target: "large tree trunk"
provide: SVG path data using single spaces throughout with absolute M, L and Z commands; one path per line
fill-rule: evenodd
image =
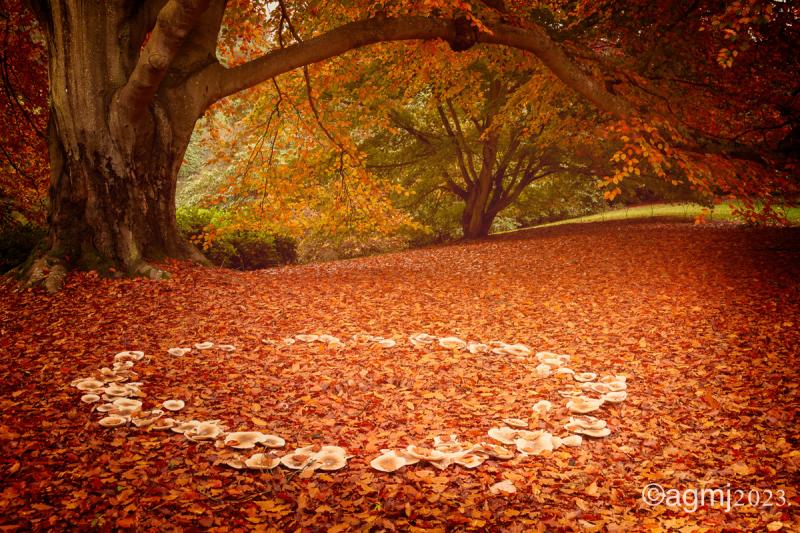
M 464 239 L 474 239 L 487 237 L 497 213 L 490 210 L 487 213 L 485 203 L 481 204 L 477 202 L 466 202 L 461 221 Z
M 49 290 L 57 289 L 66 269 L 72 266 L 159 277 L 163 274 L 148 265 L 146 260 L 168 257 L 203 259 L 201 254 L 179 236 L 175 215 L 175 191 L 177 174 L 198 113 L 190 94 L 171 92 L 167 82 L 144 110 L 133 115 L 124 107 L 115 108 L 115 100 L 135 66 L 140 49 L 130 22 L 134 8 L 123 3 L 73 1 L 50 1 L 50 12 L 45 20 L 49 51 L 51 115 L 50 134 L 51 182 L 49 193 L 49 233 L 44 247 L 27 267 L 26 275 L 31 283 L 44 282 Z

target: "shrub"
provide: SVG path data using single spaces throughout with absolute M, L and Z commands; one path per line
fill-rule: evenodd
M 194 207 L 180 207 L 177 212 L 178 227 L 184 236 L 198 245 L 204 241 L 203 236 L 212 228 L 221 230 L 205 249 L 201 250 L 208 259 L 216 265 L 242 270 L 253 270 L 297 262 L 296 242 L 293 238 L 281 235 L 273 235 L 267 232 L 247 230 L 225 231 L 225 227 L 228 222 L 227 214 L 223 210 Z

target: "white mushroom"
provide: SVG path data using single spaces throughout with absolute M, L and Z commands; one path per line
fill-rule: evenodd
M 299 335 L 295 335 L 295 339 L 299 341 L 309 343 L 314 342 L 319 340 L 319 336 L 318 335 L 308 334 L 297 334 Z
M 418 348 L 426 346 L 431 344 L 436 341 L 436 337 L 430 335 L 425 333 L 420 333 L 409 336 L 409 340 L 413 346 Z
M 559 359 L 555 358 L 546 358 L 542 360 L 541 359 L 541 364 L 543 364 L 551 367 L 556 369 L 560 367 L 562 363 Z
M 384 348 L 391 348 L 396 346 L 396 341 L 392 339 L 384 339 L 380 341 L 379 340 L 377 344 Z
M 509 427 L 524 428 L 528 427 L 528 421 L 523 419 L 517 418 L 505 418 L 501 420 Z
M 439 345 L 447 349 L 462 349 L 466 347 L 466 342 L 459 338 L 455 337 L 443 337 L 438 340 Z
M 153 424 L 160 419 L 163 415 L 163 411 L 159 410 L 151 410 L 153 411 L 140 413 L 140 416 L 132 418 L 132 422 L 135 426 L 140 427 L 145 427 L 149 426 Z
M 285 345 L 290 346 L 296 343 L 296 340 L 292 338 L 284 338 L 283 341 Z
M 204 441 L 216 439 L 224 433 L 224 428 L 219 425 L 219 421 L 213 420 L 215 421 L 208 421 L 199 423 L 193 428 L 183 433 L 189 440 L 196 441 Z
M 626 382 L 618 381 L 613 381 L 605 383 L 608 387 L 610 391 L 615 392 L 625 391 L 627 388 Z
M 217 345 L 217 349 L 227 353 L 232 353 L 236 351 L 236 347 L 234 345 L 226 344 L 220 344 L 222 345 Z
M 306 454 L 294 452 L 286 455 L 281 458 L 281 463 L 288 468 L 295 470 L 300 470 L 305 468 L 313 461 L 313 454 Z
M 141 360 L 144 356 L 144 352 L 140 351 L 124 351 L 117 353 L 114 357 L 114 362 L 133 362 Z
M 526 455 L 540 455 L 545 451 L 551 451 L 554 449 L 552 435 L 548 432 L 543 432 L 534 439 L 518 438 L 515 442 L 518 451 Z
M 626 383 L 627 379 L 628 378 L 624 375 L 616 375 L 612 376 L 610 375 L 606 375 L 608 376 L 604 376 L 599 380 L 604 383 L 617 382 L 619 382 Z
M 541 416 L 549 412 L 552 408 L 552 403 L 547 400 L 541 400 L 532 406 L 532 411 L 536 414 Z
M 281 464 L 281 459 L 264 453 L 256 453 L 243 462 L 247 468 L 261 470 L 271 470 Z M 235 466 L 229 465 L 235 468 Z
M 105 385 L 105 382 L 92 378 L 84 378 L 75 382 L 74 383 L 74 387 L 82 391 L 95 391 L 102 390 Z
M 192 431 L 201 423 L 197 420 L 191 420 L 187 421 L 173 424 L 170 428 L 173 432 L 183 434 L 187 432 Z
M 504 444 L 513 444 L 517 436 L 517 431 L 513 429 L 506 427 L 499 428 L 491 428 L 488 432 L 488 436 Z
M 611 432 L 609 428 L 606 427 L 601 429 L 579 429 L 573 430 L 573 432 L 588 436 L 597 438 L 609 436 Z
M 522 344 L 508 344 L 502 348 L 505 352 L 505 353 L 513 356 L 522 357 L 530 355 L 530 349 L 526 346 Z
M 468 449 L 468 446 L 458 440 L 458 436 L 456 434 L 452 434 L 446 438 L 439 436 L 434 436 L 434 448 L 439 451 L 446 453 L 451 453 L 462 452 Z
M 207 350 L 213 348 L 214 344 L 213 342 L 206 341 L 206 342 L 197 343 L 193 346 L 199 350 Z
M 404 457 L 399 455 L 393 451 L 389 451 L 373 459 L 370 463 L 370 465 L 373 469 L 384 472 L 393 472 L 407 465 L 407 463 Z
M 240 471 L 246 467 L 245 462 L 238 458 L 231 458 L 224 460 L 220 463 L 235 469 Z
M 497 459 L 505 460 L 510 459 L 514 456 L 514 452 L 503 447 L 492 443 L 482 442 L 472 446 L 472 451 L 490 456 Z
M 593 416 L 584 415 L 578 416 L 570 417 L 568 424 L 565 427 L 567 430 L 569 425 L 591 429 L 601 429 L 606 427 L 607 425 L 606 421 Z
M 334 336 L 326 334 L 319 336 L 318 340 L 325 343 L 330 344 L 341 344 L 341 340 L 338 338 Z
M 85 394 L 80 397 L 81 401 L 88 404 L 97 402 L 100 400 L 100 396 L 96 394 L 92 393 L 88 393 L 90 394 Z
M 580 373 L 575 373 L 573 376 L 575 381 L 582 382 L 588 382 L 593 381 L 597 378 L 597 374 L 590 372 L 584 372 Z
M 577 387 L 573 387 L 571 388 L 557 391 L 561 397 L 571 398 L 583 395 L 583 390 Z
M 175 347 L 177 348 L 172 348 L 168 349 L 168 354 L 177 357 L 181 357 L 190 352 L 192 348 L 179 348 Z
M 579 447 L 582 443 L 582 437 L 576 434 L 565 437 L 561 437 L 561 441 L 564 446 L 573 447 Z
M 331 451 L 321 451 L 314 456 L 314 468 L 317 469 L 328 471 L 338 470 L 344 467 L 347 463 L 345 455 Z
M 489 351 L 489 346 L 485 344 L 470 341 L 467 345 L 467 349 L 471 354 L 485 353 Z
M 285 444 L 285 440 L 278 436 L 269 434 L 265 434 L 262 443 L 265 447 L 270 448 L 282 448 Z
M 564 374 L 573 375 L 575 374 L 574 370 L 571 369 L 567 367 L 560 367 L 555 370 L 555 374 Z
M 258 443 L 262 443 L 266 440 L 266 436 L 262 433 L 254 431 L 247 431 L 243 432 L 236 432 L 230 433 L 225 437 L 224 444 L 227 446 L 238 449 L 251 449 Z
M 135 392 L 138 392 L 138 388 L 119 384 L 117 383 L 111 383 L 103 389 L 106 395 L 110 397 L 126 397 L 130 395 Z
M 538 377 L 545 378 L 551 375 L 552 370 L 550 366 L 543 363 L 536 367 L 535 371 Z
M 99 420 L 99 425 L 106 427 L 116 427 L 121 426 L 128 423 L 129 417 L 113 414 L 103 418 Z
M 405 450 L 408 455 L 417 459 L 428 461 L 440 461 L 446 458 L 446 453 L 437 450 L 421 447 L 414 445 L 409 445 Z
M 176 425 L 177 421 L 171 418 L 160 418 L 160 419 L 152 423 L 150 427 L 155 430 L 163 430 L 170 429 Z
M 167 410 L 175 412 L 179 411 L 185 407 L 185 402 L 182 400 L 176 400 L 167 400 L 162 403 L 162 407 Z
M 594 399 L 584 396 L 578 396 L 571 399 L 567 402 L 566 407 L 572 412 L 584 414 L 598 410 L 605 401 L 602 399 Z
M 623 401 L 627 398 L 627 391 L 615 391 L 613 392 L 608 392 L 601 397 L 607 402 L 614 403 L 619 403 Z
M 481 465 L 486 459 L 486 455 L 481 454 L 477 453 L 469 453 L 469 452 L 458 457 L 453 458 L 454 463 L 469 469 L 475 468 Z
M 114 409 L 114 405 L 111 403 L 105 403 L 96 407 L 97 411 L 102 413 L 109 412 Z
M 609 393 L 610 389 L 606 383 L 600 383 L 588 382 L 586 383 L 581 383 L 580 388 L 583 390 L 588 390 L 600 394 Z
M 116 412 L 122 415 L 130 415 L 137 412 L 141 410 L 142 402 L 138 400 L 134 400 L 126 398 L 116 398 L 112 403 Z

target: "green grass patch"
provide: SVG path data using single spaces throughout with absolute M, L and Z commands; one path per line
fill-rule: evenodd
M 616 209 L 600 213 L 545 224 L 535 227 L 547 227 L 566 224 L 584 223 L 617 220 L 656 218 L 660 217 L 685 219 L 691 221 L 701 214 L 703 206 L 696 204 L 682 203 L 684 204 L 655 204 Z M 706 221 L 735 221 L 740 220 L 732 212 L 731 206 L 727 204 L 721 204 L 709 209 L 709 213 L 706 217 Z M 800 224 L 800 208 L 791 208 L 786 210 L 785 216 L 794 225 Z

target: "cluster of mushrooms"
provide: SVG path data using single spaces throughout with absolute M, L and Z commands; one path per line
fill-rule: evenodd
M 566 408 L 574 414 L 563 427 L 568 433 L 560 437 L 542 429 L 528 430 L 528 420 L 519 418 L 503 418 L 504 426 L 490 428 L 487 436 L 500 444 L 487 441 L 475 443 L 461 442 L 456 434 L 434 437 L 433 448 L 411 445 L 403 449 L 383 449 L 381 454 L 370 462 L 371 467 L 382 472 L 392 472 L 421 461 L 442 470 L 454 464 L 472 470 L 490 459 L 505 460 L 513 458 L 517 452 L 523 456 L 534 456 L 555 450 L 563 446 L 576 447 L 582 444 L 584 436 L 596 438 L 607 437 L 611 432 L 605 421 L 587 414 L 599 410 L 604 403 L 619 403 L 627 398 L 627 381 L 624 375 L 609 375 L 601 377 L 591 372 L 576 372 L 568 367 L 571 356 L 549 352 L 539 352 L 533 355 L 539 362 L 534 371 L 541 379 L 555 374 L 571 376 L 576 384 L 558 392 L 566 400 Z M 104 415 L 98 422 L 103 427 L 118 427 L 132 423 L 135 427 L 176 432 L 194 442 L 214 441 L 216 447 L 232 450 L 252 450 L 260 445 L 265 449 L 245 458 L 236 456 L 219 462 L 234 469 L 272 470 L 280 465 L 293 470 L 313 470 L 334 471 L 345 467 L 350 456 L 344 448 L 338 446 L 320 445 L 305 446 L 279 456 L 275 450 L 285 447 L 285 440 L 278 436 L 255 431 L 228 432 L 220 420 L 179 420 L 165 415 L 169 412 L 176 413 L 185 407 L 185 401 L 177 399 L 164 400 L 157 409 L 143 410 L 141 383 L 132 367 L 146 355 L 140 351 L 123 351 L 115 355 L 112 367 L 100 368 L 99 376 L 76 379 L 70 384 L 83 393 L 81 402 L 96 405 L 95 410 Z M 409 336 L 408 340 L 415 348 L 466 351 L 472 354 L 491 353 L 527 361 L 532 351 L 525 345 L 491 341 L 487 344 L 465 341 L 457 337 L 436 337 L 423 332 Z M 333 347 L 342 347 L 346 344 L 333 335 L 299 334 L 282 340 L 284 345 L 290 346 L 296 343 L 323 343 Z M 173 357 L 183 357 L 194 350 L 201 351 L 215 349 L 228 353 L 236 352 L 235 346 L 202 341 L 191 348 L 171 348 L 166 352 Z M 370 343 L 383 348 L 394 348 L 398 343 L 394 339 L 364 334 L 352 336 L 353 343 Z M 554 406 L 549 400 L 541 400 L 532 406 L 532 415 L 536 420 L 546 415 Z M 501 445 L 514 446 L 515 451 Z M 277 344 L 266 339 L 266 344 Z

